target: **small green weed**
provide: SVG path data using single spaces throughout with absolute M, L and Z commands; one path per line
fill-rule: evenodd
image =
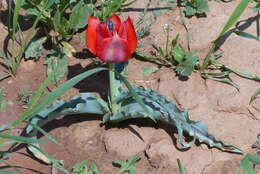
M 228 74 L 233 73 L 245 78 L 257 81 L 260 81 L 260 76 L 254 75 L 229 66 L 225 65 L 219 61 L 217 59 L 221 57 L 222 53 L 218 54 L 215 53 L 218 47 L 218 43 L 222 38 L 227 31 L 236 23 L 251 1 L 249 0 L 241 0 L 241 1 L 236 7 L 229 18 L 222 30 L 215 41 L 213 43 L 210 50 L 205 58 L 203 63 L 200 67 L 201 74 L 203 78 L 207 79 L 211 79 L 217 81 L 229 84 L 233 86 L 238 90 L 239 90 L 239 88 L 237 84 L 235 84 L 230 78 Z M 210 71 L 209 69 L 210 66 Z
M 157 54 L 158 58 L 145 56 L 141 52 L 137 50 L 137 58 L 146 61 L 152 62 L 157 64 L 160 66 L 173 67 L 177 74 L 181 76 L 189 76 L 196 69 L 200 72 L 202 77 L 206 79 L 210 79 L 231 85 L 239 91 L 239 86 L 233 82 L 229 75 L 233 73 L 245 78 L 257 81 L 260 81 L 260 76 L 254 75 L 226 65 L 217 60 L 222 56 L 223 52 L 215 52 L 218 48 L 218 43 L 229 29 L 237 22 L 239 18 L 247 7 L 251 0 L 242 0 L 236 7 L 228 20 L 218 36 L 213 42 L 209 51 L 203 63 L 199 65 L 199 58 L 194 51 L 189 52 L 185 51 L 183 47 L 178 43 L 179 38 L 178 34 L 169 44 L 169 32 L 168 25 L 164 25 L 164 30 L 166 34 L 166 39 L 165 48 L 159 47 L 154 46 Z M 234 30 L 235 33 L 254 40 L 259 40 L 258 36 L 256 37 L 250 34 Z M 203 2 L 191 1 L 195 4 L 199 5 L 203 9 L 208 9 Z M 258 89 L 252 97 L 251 102 L 259 93 Z M 196 10 L 192 10 L 194 12 L 190 14 L 196 14 Z M 149 70 L 152 69 L 153 70 L 155 68 L 148 68 Z M 200 13 L 204 10 L 199 10 Z M 188 1 L 185 1 L 187 5 Z
M 201 15 L 206 13 L 209 12 L 208 0 L 181 0 L 180 3 L 181 6 L 184 7 L 184 10 L 183 10 L 186 16 L 188 16 Z
M 152 62 L 158 64 L 158 65 L 173 68 L 179 76 L 184 76 L 186 77 L 190 75 L 195 69 L 198 65 L 199 61 L 199 57 L 198 57 L 196 52 L 194 51 L 189 52 L 185 50 L 179 42 L 179 35 L 177 35 L 174 39 L 170 41 L 169 36 L 169 31 L 170 29 L 168 24 L 164 25 L 166 26 L 163 26 L 166 36 L 165 48 L 153 46 L 156 51 L 156 53 L 158 56 L 158 58 L 154 57 L 147 57 L 138 52 L 136 53 L 140 56 L 139 58 L 143 60 Z
M 255 169 L 256 165 L 260 165 L 260 157 L 258 156 L 253 155 L 249 154 L 247 154 L 241 161 L 241 165 L 239 171 L 238 170 L 237 174 L 240 174 L 242 170 L 243 171 L 247 173 L 245 174 L 256 174 L 256 173 Z
M 151 7 L 152 1 L 153 0 L 148 0 L 148 2 L 147 2 L 143 12 L 140 15 L 138 20 L 137 21 L 135 26 L 137 31 L 137 35 L 139 39 L 140 39 L 146 35 L 149 31 L 152 25 L 154 24 L 158 17 L 164 14 L 170 10 L 172 9 L 175 4 L 175 1 L 171 0 L 162 0 L 158 2 L 156 7 L 154 8 Z M 152 12 L 153 13 L 149 13 L 149 8 Z M 141 43 L 138 47 L 142 47 Z
M 17 98 L 19 105 L 24 106 L 25 106 L 30 102 L 30 98 L 33 94 L 33 93 L 30 87 L 28 86 L 24 86 L 26 87 L 22 87 L 18 93 L 18 100 Z
M 36 27 L 42 14 L 43 13 L 39 13 L 35 18 L 32 23 L 32 27 L 29 29 L 28 33 L 31 33 L 24 37 L 23 35 L 20 24 L 18 20 L 19 14 L 21 9 L 24 2 L 24 0 L 17 0 L 15 1 L 8 1 L 8 29 L 9 35 L 11 38 L 11 46 L 10 50 L 5 50 L 5 53 L 1 48 L 0 51 L 0 58 L 1 56 L 2 60 L 0 63 L 7 71 L 7 73 L 1 77 L 0 76 L 0 80 L 2 80 L 11 76 L 15 76 L 17 72 L 17 70 L 22 60 L 24 55 L 24 51 L 25 51 L 28 44 L 33 37 L 36 32 Z
M 257 137 L 257 141 L 252 145 L 253 146 L 251 147 L 256 149 L 256 154 L 250 154 L 244 155 L 246 156 L 242 159 L 241 160 L 240 164 L 240 168 L 238 172 L 235 174 L 239 174 L 243 171 L 247 174 L 256 174 L 256 172 L 255 170 L 257 165 L 260 165 L 260 132 Z
M 113 162 L 115 165 L 120 167 L 120 169 L 115 173 L 118 174 L 123 174 L 127 172 L 130 174 L 137 174 L 136 172 L 135 163 L 141 158 L 139 157 L 129 157 L 126 161 L 118 160 L 114 160 Z M 87 164 L 87 160 L 83 160 L 83 161 L 74 165 L 72 172 L 72 174 L 101 174 L 101 172 L 99 171 L 94 163 L 90 163 L 89 167 Z
M 260 132 L 257 136 L 257 141 L 252 145 L 252 149 L 253 147 L 256 151 L 256 153 L 259 157 L 260 155 Z

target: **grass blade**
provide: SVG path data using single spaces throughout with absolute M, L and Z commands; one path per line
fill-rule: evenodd
M 178 166 L 179 170 L 179 174 L 185 174 L 185 170 L 180 160 L 181 159 L 177 159 Z
M 234 33 L 240 36 L 251 39 L 258 41 L 260 41 L 260 39 L 257 37 L 249 33 L 241 31 L 236 30 L 232 32 L 234 32 Z
M 260 93 L 260 88 L 258 88 L 252 96 L 250 100 L 250 104 L 255 100 Z
M 16 27 L 17 27 L 18 23 L 19 12 L 23 3 L 23 0 L 17 0 L 14 2 L 16 2 L 14 10 L 12 25 L 12 37 L 14 42 L 15 38 L 14 40 L 15 37 Z
M 216 40 L 218 40 L 224 33 L 230 29 L 230 27 L 232 27 L 237 21 L 248 5 L 251 0 L 241 0 L 241 1 L 237 6 L 229 18 L 229 19 L 224 27 Z
M 0 57 L 4 60 L 3 64 L 7 66 L 9 69 L 12 65 L 11 62 L 6 55 L 2 49 L 0 49 Z
M 20 136 L 15 136 L 4 134 L 0 134 L 1 139 L 2 138 L 14 140 L 18 142 L 27 143 L 25 144 L 30 144 L 37 143 L 37 144 L 41 143 L 48 142 L 48 140 L 40 140 L 33 138 L 29 137 L 31 138 Z
M 0 173 L 7 174 L 20 174 L 20 173 L 8 171 L 3 169 L 0 169 Z
M 49 154 L 41 148 L 40 147 L 38 144 L 30 144 L 32 145 L 28 146 L 28 150 L 32 152 L 35 157 L 40 160 L 45 160 L 41 162 L 44 162 L 48 164 L 52 164 L 52 167 L 62 171 L 65 173 L 68 173 L 68 171 L 62 166 L 60 164 L 61 161 L 55 159 Z
M 33 124 L 30 122 L 27 123 L 29 124 L 38 131 L 40 132 L 45 136 L 51 141 L 58 145 L 60 145 L 60 143 L 54 138 L 49 134 L 41 128 L 35 124 Z
M 18 141 L 10 140 L 12 141 L 8 141 L 1 143 L 0 142 L 0 147 L 3 147 L 7 145 L 11 145 L 16 143 Z
M 1 81 L 11 76 L 11 74 L 7 74 L 0 76 L 0 81 Z
M 239 91 L 240 91 L 240 90 L 239 86 L 230 79 L 226 78 L 217 78 L 207 74 L 202 74 L 201 76 L 206 79 L 208 79 L 224 83 L 228 84 L 234 87 Z
M 36 92 L 30 103 L 29 102 L 28 107 L 23 113 L 23 115 L 25 115 L 29 113 L 36 104 L 40 98 L 44 93 L 44 91 L 49 84 L 53 79 L 55 76 L 55 72 L 51 72 L 50 74 L 40 86 L 38 90 Z

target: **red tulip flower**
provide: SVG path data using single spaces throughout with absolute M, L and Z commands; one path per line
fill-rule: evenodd
M 132 21 L 129 17 L 125 22 L 121 22 L 120 18 L 116 15 L 112 15 L 112 16 L 108 18 L 105 22 L 100 22 L 98 18 L 92 17 L 88 17 L 88 27 L 86 30 L 86 44 L 91 53 L 98 56 L 99 59 L 105 62 L 121 62 L 130 59 L 131 54 L 136 50 L 137 44 L 137 39 L 135 30 Z

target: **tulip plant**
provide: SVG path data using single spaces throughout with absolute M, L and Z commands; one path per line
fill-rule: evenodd
M 130 59 L 131 55 L 137 47 L 137 39 L 134 27 L 130 18 L 128 18 L 123 24 L 120 19 L 117 15 L 113 15 L 107 18 L 105 22 L 100 22 L 99 19 L 92 17 L 88 17 L 88 27 L 86 31 L 86 44 L 88 48 L 93 54 L 97 55 L 100 60 L 109 63 L 110 98 L 112 113 L 116 113 L 118 108 L 115 100 L 118 92 L 115 86 L 116 82 L 115 75 L 116 70 L 115 67 L 115 62 L 121 62 L 126 61 Z
M 35 125 L 41 127 L 48 122 L 62 115 L 85 114 L 82 116 L 87 116 L 87 114 L 94 114 L 103 115 L 103 123 L 112 122 L 118 122 L 133 118 L 149 118 L 155 121 L 161 121 L 177 127 L 178 139 L 178 143 L 185 148 L 191 147 L 196 140 L 207 144 L 211 147 L 215 147 L 223 151 L 229 151 L 239 153 L 243 152 L 238 148 L 218 140 L 212 135 L 208 133 L 207 125 L 199 121 L 193 121 L 189 119 L 188 112 L 180 110 L 174 101 L 169 101 L 163 96 L 150 89 L 145 89 L 142 87 L 133 87 L 125 78 L 122 73 L 126 63 L 131 57 L 137 46 L 137 39 L 135 29 L 130 17 L 123 23 L 117 15 L 113 15 L 102 21 L 94 17 L 88 17 L 88 26 L 86 30 L 86 44 L 89 51 L 98 57 L 101 61 L 108 63 L 109 68 L 96 68 L 83 73 L 71 79 L 54 91 L 52 96 L 43 100 L 43 102 L 49 102 L 50 99 L 54 100 L 54 95 L 59 96 L 62 94 L 60 90 L 67 90 L 84 78 L 94 73 L 105 70 L 109 71 L 110 84 L 108 102 L 90 93 L 83 93 L 79 96 L 73 97 L 71 101 L 67 102 L 63 101 L 59 101 L 44 109 L 39 112 L 32 113 L 26 118 L 31 118 L 26 130 L 27 134 L 36 138 L 37 132 L 40 129 L 35 129 Z M 191 142 L 184 144 L 183 137 L 183 132 L 194 138 Z M 129 90 L 122 89 L 122 83 L 123 82 Z M 32 150 L 31 146 L 31 151 L 36 154 L 36 149 Z

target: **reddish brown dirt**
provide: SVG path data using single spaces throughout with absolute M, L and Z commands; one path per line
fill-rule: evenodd
M 179 150 L 176 144 L 176 131 L 163 124 L 156 125 L 148 120 L 131 120 L 112 127 L 101 126 L 101 117 L 93 115 L 78 115 L 76 116 L 66 116 L 47 124 L 46 129 L 63 145 L 59 146 L 51 143 L 42 144 L 42 147 L 56 158 L 64 161 L 65 167 L 70 170 L 75 163 L 85 159 L 93 161 L 104 174 L 109 174 L 115 172 L 117 168 L 112 165 L 113 159 L 126 159 L 131 156 L 140 155 L 142 159 L 136 163 L 138 174 L 167 174 L 178 173 L 177 158 L 181 160 L 188 174 L 231 174 L 238 170 L 240 159 L 244 156 L 219 151 L 218 149 L 210 148 L 203 144 L 198 144 L 185 151 Z M 255 142 L 257 135 L 260 131 L 260 97 L 249 106 L 249 100 L 254 91 L 260 87 L 258 82 L 245 79 L 232 74 L 231 78 L 241 87 L 240 93 L 233 87 L 222 83 L 201 79 L 199 72 L 195 73 L 186 81 L 181 81 L 172 70 L 163 67 L 157 72 L 147 77 L 142 76 L 140 72 L 144 66 L 155 66 L 151 64 L 132 59 L 127 71 L 127 78 L 135 85 L 140 85 L 146 88 L 151 88 L 166 96 L 171 100 L 176 100 L 181 108 L 189 111 L 190 119 L 195 120 L 200 120 L 208 124 L 209 132 L 219 139 L 239 147 L 247 153 L 252 153 L 251 145 Z M 215 39 L 227 20 L 238 1 L 226 3 L 213 2 L 209 3 L 211 10 L 206 17 L 185 19 L 188 30 L 192 37 L 190 44 L 191 50 L 196 50 L 203 59 L 209 48 L 210 43 Z M 11 102 L 0 115 L 0 124 L 18 119 L 23 109 L 17 102 L 17 91 L 26 86 L 30 86 L 34 92 L 45 77 L 44 56 L 39 61 L 35 62 L 31 60 L 22 62 L 17 77 L 4 80 L 0 84 L 5 94 L 5 99 Z M 260 46 L 256 41 L 247 39 L 232 34 L 227 37 L 221 48 L 224 52 L 221 61 L 230 66 L 255 74 L 260 75 Z M 139 41 L 144 45 L 143 51 L 147 54 L 153 52 L 152 44 L 161 46 L 165 43 L 162 25 L 168 23 L 171 28 L 170 36 L 174 38 L 178 32 L 183 45 L 187 48 L 186 32 L 181 20 L 178 8 L 174 7 L 171 11 L 157 19 L 156 23 L 152 24 L 151 33 Z M 68 100 L 71 96 L 76 95 L 80 92 L 97 92 L 103 97 L 107 89 L 107 74 L 100 73 L 78 84 L 61 98 Z M 7 162 L 22 167 L 25 173 L 50 173 L 50 169 L 43 164 L 21 153 L 25 152 L 25 148 L 11 155 Z M 88 70 L 91 59 L 81 59 L 76 56 L 69 59 L 69 66 L 68 79 L 79 73 Z M 240 20 L 240 26 L 245 32 L 256 33 L 255 15 L 249 7 Z M 84 48 L 84 44 L 77 34 L 70 43 L 81 53 Z M 135 22 L 141 12 L 131 10 L 123 15 L 133 15 Z M 8 33 L 1 27 L 0 37 L 2 43 Z M 143 1 L 137 1 L 132 8 L 141 8 L 145 5 Z M 0 68 L 0 74 L 4 71 Z M 0 165 L 0 169 L 5 168 Z

